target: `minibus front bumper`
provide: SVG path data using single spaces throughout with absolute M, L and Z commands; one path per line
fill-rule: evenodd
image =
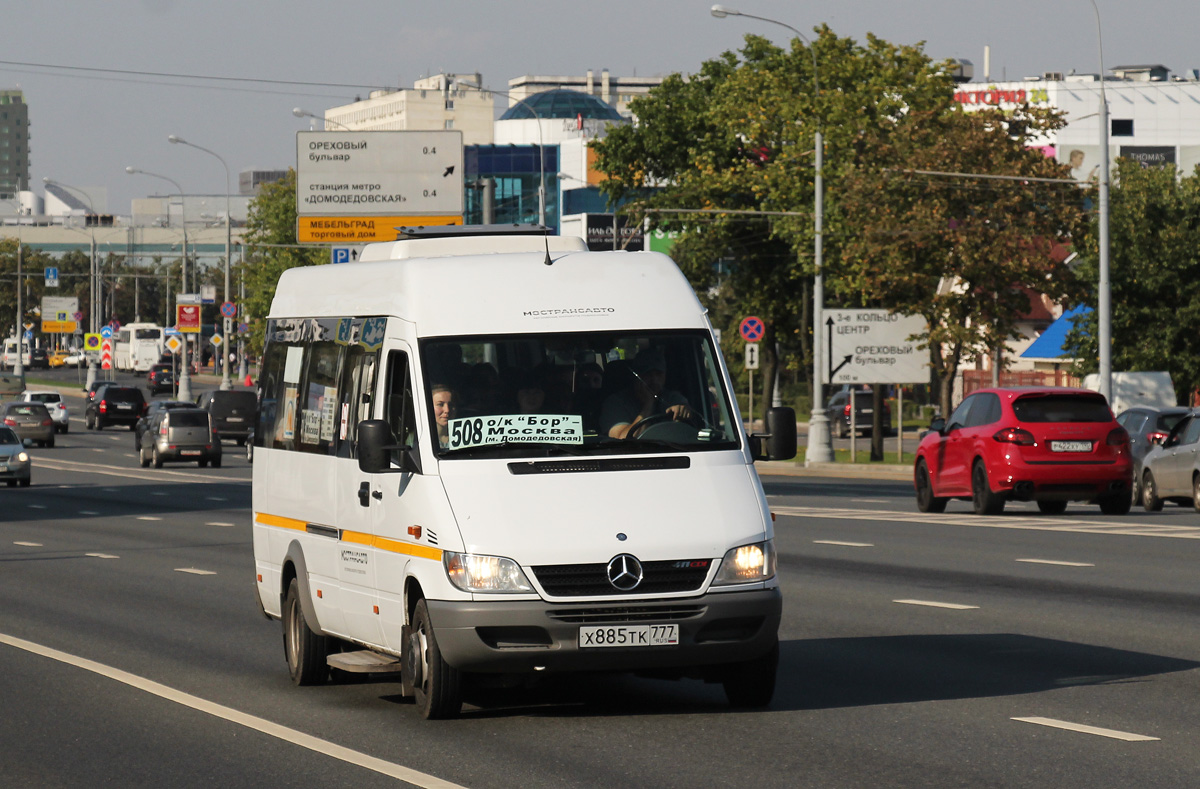
M 539 601 L 426 601 L 443 660 L 456 669 L 472 672 L 594 671 L 599 670 L 632 671 L 710 666 L 751 660 L 767 653 L 776 644 L 783 600 L 778 588 L 712 593 L 692 598 L 627 601 L 623 600 L 568 604 Z M 626 627 L 678 624 L 678 643 L 664 646 L 608 647 L 580 647 L 580 628 L 603 626 Z

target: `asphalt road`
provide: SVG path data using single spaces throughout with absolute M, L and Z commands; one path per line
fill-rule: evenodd
M 1002 517 L 979 518 L 961 501 L 937 517 L 916 513 L 909 482 L 783 477 L 765 479 L 776 523 L 785 604 L 780 685 L 768 711 L 731 711 L 718 686 L 625 677 L 563 678 L 529 689 L 493 689 L 474 693 L 459 721 L 423 722 L 392 681 L 368 681 L 295 689 L 287 678 L 278 623 L 264 620 L 253 601 L 249 466 L 232 445 L 221 470 L 182 465 L 140 469 L 128 430 L 83 431 L 78 420 L 53 449 L 36 450 L 33 487 L 0 490 L 0 743 L 0 786 L 343 786 L 600 787 L 789 786 L 824 787 L 1196 786 L 1200 777 L 1197 631 L 1200 624 L 1200 514 L 1170 505 L 1161 513 L 1103 517 L 1096 507 L 1072 506 L 1063 517 L 1042 517 L 1032 505 L 1012 505 Z

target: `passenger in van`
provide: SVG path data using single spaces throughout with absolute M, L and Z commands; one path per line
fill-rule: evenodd
M 692 417 L 692 411 L 686 399 L 677 391 L 665 389 L 666 375 L 665 356 L 660 348 L 645 348 L 628 365 L 633 377 L 629 385 L 606 398 L 601 408 L 600 423 L 602 434 L 612 438 L 623 439 L 642 421 L 656 415 L 666 414 L 674 421 L 684 420 Z
M 494 366 L 487 362 L 479 362 L 472 366 L 470 374 L 468 387 L 462 411 L 469 415 L 487 415 L 499 413 L 502 405 L 502 388 L 499 374 Z
M 515 385 L 516 392 L 517 410 L 519 414 L 534 414 L 543 413 L 546 396 L 545 391 L 537 374 L 531 371 L 523 371 L 519 376 Z
M 454 414 L 455 407 L 453 390 L 449 384 L 434 383 L 431 388 L 431 403 L 433 408 L 435 423 L 437 427 L 439 444 L 444 450 L 449 444 L 449 433 L 448 422 Z

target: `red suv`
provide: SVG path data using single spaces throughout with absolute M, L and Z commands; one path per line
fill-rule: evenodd
M 1036 501 L 1041 513 L 1062 514 L 1069 501 L 1097 502 L 1105 514 L 1126 514 L 1131 508 L 1132 458 L 1128 433 L 1116 422 L 1103 396 L 1090 390 L 1050 387 L 981 389 L 966 397 L 947 420 L 935 419 L 918 447 L 914 471 L 917 506 L 921 512 L 942 512 L 950 498 L 971 499 L 976 514 L 999 514 L 1008 500 Z

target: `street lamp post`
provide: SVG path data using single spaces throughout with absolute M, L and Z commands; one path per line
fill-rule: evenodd
M 817 127 L 814 136 L 814 203 L 814 241 L 813 336 L 813 381 L 812 404 L 806 450 L 806 465 L 834 460 L 828 417 L 823 404 L 824 379 L 823 358 L 823 303 L 824 297 L 823 274 L 823 137 L 820 125 L 820 118 L 816 115 Z M 777 20 L 746 13 L 717 4 L 710 9 L 713 17 L 740 16 L 781 26 L 791 31 L 808 46 L 813 57 L 814 106 L 819 97 L 818 65 L 815 49 L 810 41 L 798 29 Z
M 100 297 L 100 288 L 98 280 L 98 268 L 96 250 L 95 232 L 94 226 L 90 232 L 91 239 L 90 248 L 89 277 L 89 321 L 91 334 L 95 334 L 100 331 L 98 310 Z M 83 190 L 55 180 L 45 176 L 42 183 L 78 192 L 87 201 L 91 214 L 95 216 L 95 209 L 90 196 Z M 98 367 L 95 359 L 89 359 L 85 381 L 85 385 L 89 390 L 98 376 Z M 20 339 L 18 339 L 18 352 L 20 349 Z
M 321 120 L 328 130 L 330 123 L 348 131 L 353 131 L 351 128 L 339 122 L 316 114 L 299 107 L 294 107 L 291 114 L 301 118 L 307 117 L 313 119 Z
M 546 201 L 544 157 L 545 149 L 542 125 L 542 117 L 527 100 L 524 105 L 534 116 L 536 121 L 539 135 L 539 182 L 538 189 L 539 225 L 546 227 Z M 484 87 L 460 78 L 455 78 L 454 84 L 472 89 L 494 93 L 513 98 L 509 92 Z
M 162 175 L 129 166 L 125 168 L 128 175 L 141 174 L 169 182 L 178 190 L 181 200 L 181 222 L 183 237 L 183 253 L 181 269 L 181 288 L 183 292 L 187 292 L 187 265 L 188 243 L 186 226 L 185 197 L 181 185 L 173 179 Z M 183 344 L 181 373 L 179 380 L 177 397 L 181 400 L 189 401 L 193 398 L 190 383 L 189 358 L 187 337 L 181 333 Z
M 226 176 L 226 211 L 225 224 L 226 234 L 224 272 L 224 302 L 232 302 L 230 280 L 231 233 L 230 172 L 228 166 L 223 157 L 211 150 L 185 140 L 175 135 L 169 135 L 168 140 L 173 144 L 181 144 L 195 148 L 217 158 L 223 166 Z M 228 351 L 225 347 L 221 347 L 220 352 L 222 371 L 221 390 L 231 390 L 230 367 L 228 356 Z M 222 340 L 232 346 L 229 342 L 231 323 L 230 317 L 223 315 L 223 327 Z
M 17 308 L 15 324 L 15 329 L 17 341 L 16 358 L 13 371 L 15 376 L 24 384 L 24 367 L 22 359 L 23 351 L 23 309 L 23 240 L 21 230 L 21 209 L 19 200 L 15 200 L 14 204 L 17 215 L 17 279 L 16 283 L 17 299 Z
M 1091 0 L 1096 19 L 1100 69 L 1100 101 L 1099 116 L 1101 159 L 1099 178 L 1099 236 L 1098 241 L 1099 253 L 1098 313 L 1099 391 L 1111 404 L 1112 400 L 1111 384 L 1112 362 L 1110 257 L 1109 220 L 1109 189 L 1110 183 L 1109 160 L 1109 128 L 1108 109 L 1104 83 L 1105 77 L 1100 14 L 1095 0 Z

